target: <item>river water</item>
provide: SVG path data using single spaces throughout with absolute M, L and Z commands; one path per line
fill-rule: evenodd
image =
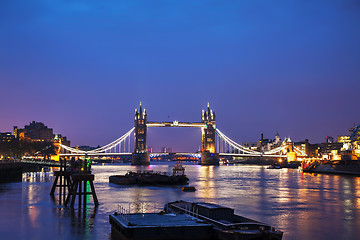
M 200 166 L 190 163 L 185 165 L 187 174 L 190 180 L 190 185 L 196 187 L 197 191 L 193 192 L 182 192 L 180 186 L 119 186 L 108 182 L 108 176 L 118 174 L 124 174 L 129 170 L 136 170 L 140 167 L 125 165 L 96 165 L 92 166 L 95 177 L 95 188 L 100 204 L 98 208 L 94 207 L 93 202 L 90 198 L 86 208 L 71 210 L 62 206 L 57 199 L 53 200 L 49 195 L 54 179 L 53 172 L 23 173 L 23 182 L 0 184 L 0 239 L 69 239 L 111 239 L 108 215 L 118 210 L 119 205 L 125 208 L 149 211 L 160 211 L 165 203 L 178 200 L 203 201 L 214 203 L 234 208 L 236 213 L 271 225 L 285 233 L 283 239 L 289 240 L 304 239 L 316 239 L 320 240 L 337 239 L 351 240 L 360 239 L 360 177 L 300 173 L 297 169 L 268 169 L 262 166 L 232 165 L 226 166 Z M 173 163 L 163 163 L 140 168 L 162 171 L 171 172 Z

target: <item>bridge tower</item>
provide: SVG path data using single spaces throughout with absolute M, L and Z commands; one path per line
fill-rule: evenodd
M 141 102 L 140 105 L 139 112 L 136 108 L 135 110 L 134 127 L 135 127 L 134 132 L 135 137 L 134 138 L 134 153 L 132 154 L 131 165 L 150 165 L 150 154 L 147 150 L 146 136 L 147 132 L 147 114 L 145 108 L 143 111 L 142 109 Z
M 219 153 L 216 153 L 215 148 L 215 136 L 216 126 L 215 111 L 211 110 L 208 103 L 206 111 L 202 110 L 202 121 L 205 125 L 206 126 L 202 128 L 202 142 L 201 161 L 201 165 L 219 165 Z
M 297 159 L 297 155 L 295 151 L 294 150 L 294 142 L 293 142 L 289 140 L 290 141 L 286 141 L 286 147 L 287 161 L 289 162 L 296 161 Z

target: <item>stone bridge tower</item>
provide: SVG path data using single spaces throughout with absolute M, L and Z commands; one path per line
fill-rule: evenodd
M 142 109 L 141 102 L 140 105 L 139 112 L 136 108 L 135 110 L 134 127 L 135 127 L 134 132 L 134 153 L 132 154 L 131 165 L 150 165 L 150 154 L 147 150 L 147 114 L 145 108 L 143 111 Z
M 216 123 L 215 112 L 211 110 L 208 103 L 207 109 L 202 111 L 202 121 L 200 121 L 206 125 L 202 128 L 202 142 L 201 161 L 201 165 L 219 165 L 219 153 L 216 153 L 215 148 Z
M 286 141 L 286 149 L 287 161 L 289 162 L 296 161 L 297 159 L 297 155 L 295 151 L 294 150 L 294 142 L 293 142 L 289 139 L 290 140 Z

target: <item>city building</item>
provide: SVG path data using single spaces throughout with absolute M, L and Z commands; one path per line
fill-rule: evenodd
M 350 136 L 337 136 L 337 142 L 342 143 L 343 145 L 341 151 L 345 151 L 350 149 L 351 147 L 351 143 Z
M 70 146 L 70 142 L 66 137 L 59 134 L 54 134 L 52 128 L 48 128 L 44 123 L 32 121 L 29 125 L 25 125 L 24 128 L 19 128 L 15 125 L 13 131 L 13 136 L 21 141 L 32 142 L 41 142 L 47 145 L 49 149 L 53 149 L 51 155 L 51 159 L 58 160 L 58 151 L 60 143 L 67 146 Z
M 53 141 L 54 142 L 59 142 L 60 144 L 60 141 L 62 145 L 65 145 L 70 147 L 70 141 L 66 139 L 68 138 L 64 136 L 63 136 L 60 134 L 55 134 Z
M 15 136 L 10 133 L 12 132 L 3 132 L 5 133 L 0 133 L 0 142 L 9 142 L 15 138 Z
M 357 126 L 350 129 L 351 134 L 350 136 L 351 144 L 352 154 L 358 158 L 360 158 L 360 125 Z
M 243 142 L 242 144 L 243 146 L 252 150 L 257 150 L 257 142 Z
M 54 134 L 52 128 L 48 128 L 44 123 L 32 121 L 29 125 L 25 125 L 24 129 L 19 128 L 16 126 L 14 126 L 13 135 L 15 138 L 19 138 L 21 140 L 26 140 L 34 142 L 38 141 L 43 142 L 50 142 L 54 143 L 57 147 L 59 143 L 64 144 L 62 145 L 70 146 L 70 141 L 66 139 L 68 138 L 59 134 Z
M 334 143 L 334 138 L 330 136 L 326 136 L 326 142 L 329 143 Z
M 350 143 L 351 142 L 350 137 L 351 136 L 337 136 L 337 142 L 346 143 Z
M 261 134 L 261 138 L 257 143 L 257 150 L 260 151 L 268 151 L 274 148 L 279 147 L 282 143 L 281 139 L 279 134 L 277 132 L 274 139 L 265 139 L 263 138 L 263 134 Z
M 21 139 L 25 140 L 38 141 L 44 141 L 49 142 L 53 140 L 54 138 L 53 129 L 46 126 L 43 123 L 39 122 L 32 121 L 29 125 L 24 125 L 26 126 L 22 129 L 17 128 L 17 126 L 14 126 L 14 133 L 15 137 Z

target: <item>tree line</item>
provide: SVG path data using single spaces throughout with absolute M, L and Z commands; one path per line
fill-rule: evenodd
M 41 156 L 45 158 L 50 158 L 50 156 L 55 154 L 55 148 L 52 142 L 48 142 L 23 140 L 16 138 L 9 141 L 0 142 L 0 155 L 5 159 L 17 158 L 19 159 L 25 156 Z

